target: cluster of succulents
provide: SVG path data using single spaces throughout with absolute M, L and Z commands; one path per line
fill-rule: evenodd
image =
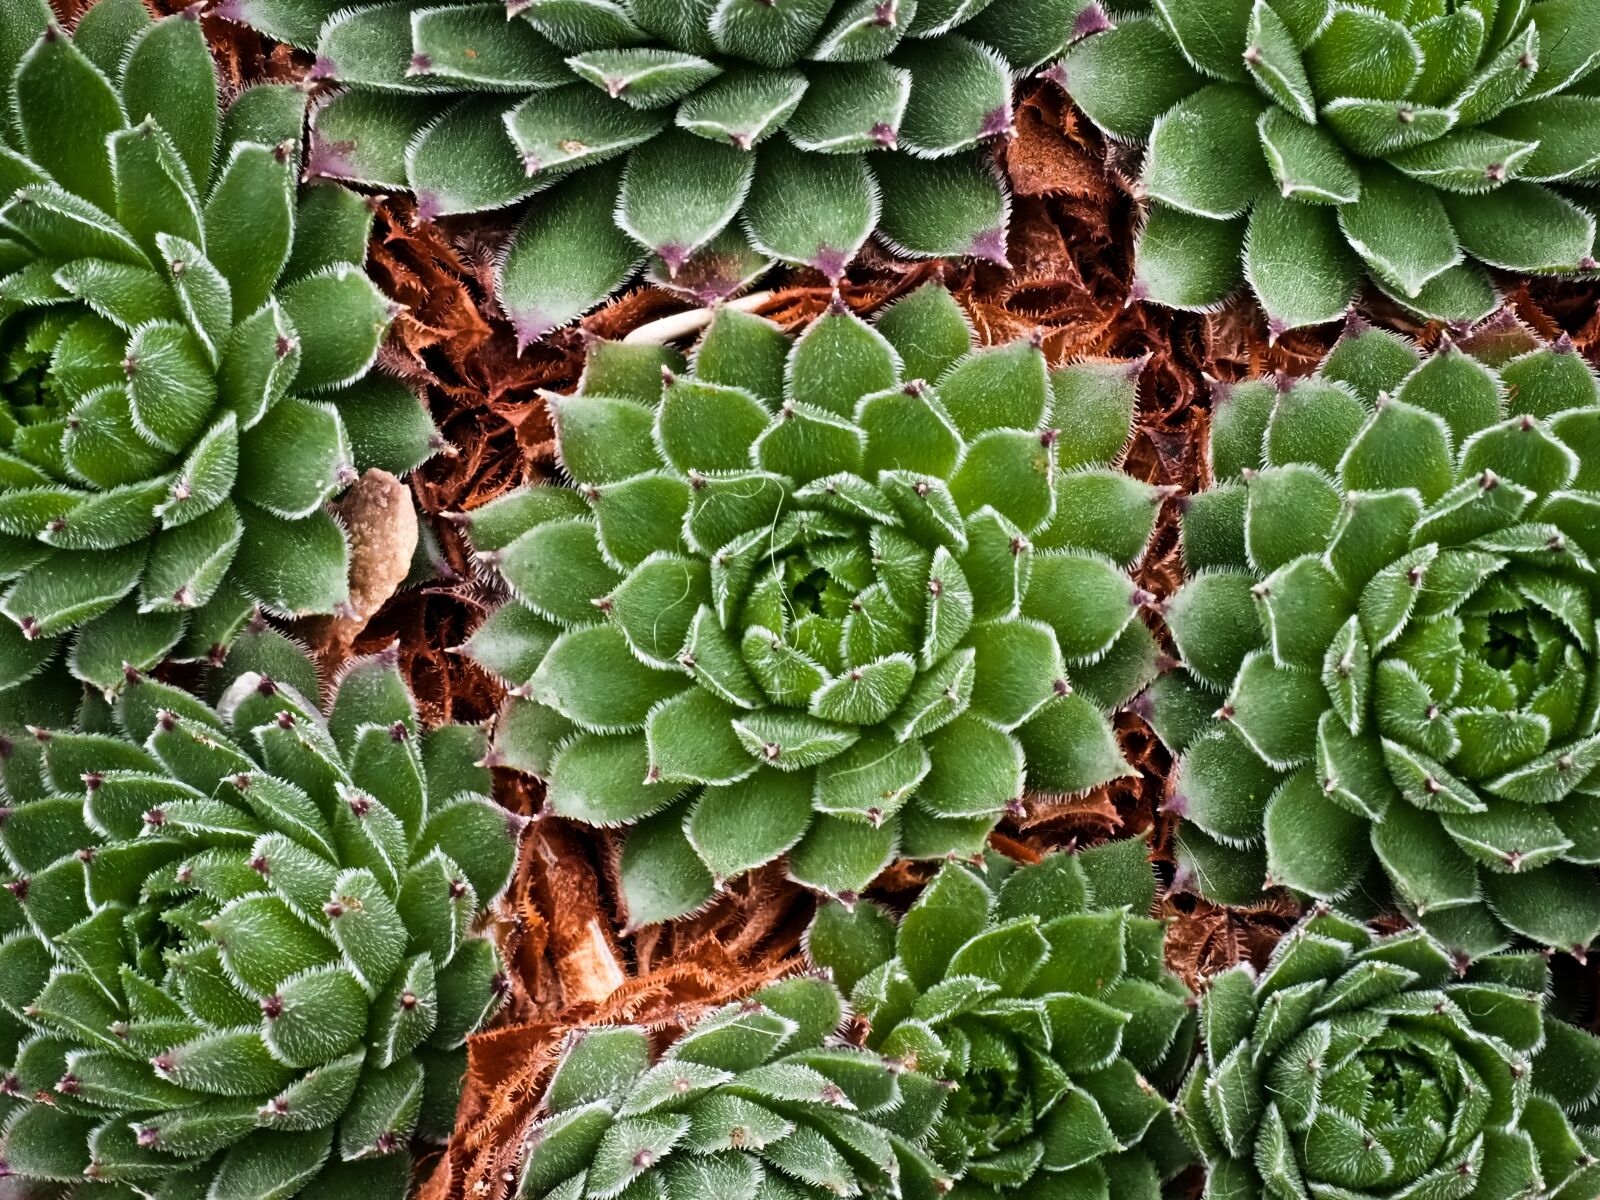
M 1600 8 L 1591 0 L 398 0 L 229 0 L 156 18 L 144 0 L 98 0 L 69 21 L 46 0 L 0 0 L 0 1096 L 0 1196 L 125 1200 L 402 1200 L 418 1192 L 551 1200 L 1370 1200 L 1593 1200 L 1600 1192 L 1600 1034 L 1584 957 L 1600 937 L 1600 377 L 1570 337 L 1542 339 L 1499 306 L 1501 276 L 1599 274 Z M 575 389 L 541 394 L 558 467 L 449 517 L 479 572 L 459 589 L 491 610 L 456 651 L 504 685 L 468 725 L 449 686 L 428 729 L 398 652 L 322 645 L 331 683 L 284 623 L 319 615 L 359 624 L 361 522 L 330 503 L 369 468 L 403 476 L 444 445 L 417 393 L 374 369 L 400 309 L 366 272 L 379 190 L 410 192 L 387 236 L 452 217 L 519 354 L 639 273 L 710 307 L 687 353 L 652 335 L 587 340 Z M 1315 373 L 1215 383 L 1188 427 L 1201 487 L 1182 497 L 1126 468 L 1148 357 L 1051 362 L 1044 336 L 987 340 L 943 283 L 893 284 L 875 314 L 839 288 L 870 237 L 903 257 L 972 257 L 1006 269 L 1017 80 L 1045 70 L 1104 134 L 1132 205 L 1128 301 L 1206 312 L 1248 290 L 1276 338 L 1351 314 Z M 544 1007 L 536 876 L 513 885 L 527 812 L 577 826 L 621 929 L 595 928 L 513 1096 L 497 1178 L 418 1177 L 416 1152 L 467 1128 L 468 1041 L 502 1011 Z M 635 932 L 778 891 L 807 907 L 757 977 L 653 1024 L 635 996 L 600 997 Z M 1206 973 L 1222 949 L 1169 951 L 1163 889 L 1303 915 L 1269 954 Z M 723 302 L 776 263 L 832 285 L 832 303 L 799 330 Z M 212 17 L 287 43 L 218 74 Z M 1365 280 L 1381 310 L 1433 321 L 1413 341 L 1352 315 Z M 501 807 L 491 766 L 537 779 L 532 807 Z M 399 340 L 428 374 L 431 331 L 413 322 Z M 1159 809 L 1138 770 L 1171 755 Z M 638 963 L 681 943 L 672 934 L 635 941 Z M 1061 845 L 1095 821 L 1113 836 Z
M 194 12 L 151 21 L 138 3 L 97 5 L 69 38 L 40 3 L 9 6 L 0 62 L 9 119 L 0 128 L 0 390 L 0 691 L 51 668 L 66 647 L 73 676 L 110 691 L 120 684 L 124 663 L 147 668 L 169 656 L 204 657 L 229 641 L 255 606 L 286 615 L 332 612 L 348 596 L 346 536 L 322 505 L 368 465 L 404 472 L 430 454 L 431 422 L 414 394 L 396 382 L 365 378 L 390 320 L 391 305 L 361 270 L 371 215 L 361 196 L 334 187 L 295 188 L 304 95 L 290 85 L 246 89 L 223 113 L 212 59 Z
M 1184 815 L 1180 855 L 1201 892 L 1235 904 L 1259 892 L 1265 878 L 1327 900 L 1387 893 L 1449 945 L 1475 955 L 1504 947 L 1514 934 L 1557 949 L 1583 949 L 1600 934 L 1600 799 L 1592 780 L 1600 763 L 1596 614 L 1600 465 L 1591 431 L 1600 429 L 1600 380 L 1569 345 L 1540 346 L 1491 365 L 1449 342 L 1427 357 L 1397 336 L 1355 323 L 1311 379 L 1223 386 L 1216 397 L 1210 451 L 1213 486 L 1187 500 L 1182 542 L 1191 578 L 1166 608 L 1184 670 L 1161 681 L 1151 706 L 1166 740 L 1184 753 L 1172 774 L 1173 804 Z
M 959 863 L 944 867 L 899 922 L 869 901 L 848 909 L 834 901 L 820 910 L 806 940 L 811 961 L 826 977 L 798 975 L 703 1017 L 657 1056 L 642 1028 L 598 1026 L 575 1031 L 562 1050 L 528 1139 L 519 1194 L 532 1200 L 604 1200 L 619 1194 L 702 1200 L 732 1196 L 905 1196 L 907 1200 L 1004 1195 L 1154 1200 L 1192 1158 L 1156 1081 L 1172 1089 L 1189 1060 L 1196 1028 L 1187 990 L 1163 965 L 1162 925 L 1145 917 L 1155 897 L 1143 841 L 1129 838 L 1079 855 L 1057 854 L 1027 868 L 993 857 L 984 878 Z
M 133 672 L 99 728 L 35 731 L 35 748 L 8 761 L 0 846 L 10 876 L 0 897 L 0 1107 L 7 1112 L 0 1147 L 5 1173 L 42 1181 L 119 1184 L 140 1195 L 170 1197 L 405 1197 L 413 1136 L 441 1140 L 451 1131 L 465 1060 L 464 1039 L 498 1008 L 504 987 L 497 950 L 476 923 L 509 882 L 522 822 L 492 803 L 482 730 L 450 724 L 425 732 L 391 655 L 352 662 L 322 712 L 315 668 L 282 636 L 263 632 L 236 649 L 217 706 Z
M 1365 277 L 1402 305 L 1426 317 L 1472 322 L 1490 314 L 1498 301 L 1488 267 L 1525 274 L 1594 269 L 1593 184 L 1600 180 L 1600 18 L 1583 0 L 1429 0 L 1368 5 L 1329 0 L 1230 0 L 1222 4 L 1135 0 L 1114 5 L 1115 19 L 1094 2 L 1085 6 L 1078 27 L 1087 32 L 1052 70 L 1091 119 L 1113 139 L 1149 145 L 1140 182 L 1151 206 L 1136 252 L 1134 291 L 1140 297 L 1182 309 L 1217 307 L 1245 282 L 1278 330 L 1326 322 L 1341 317 Z
M 499 209 L 535 197 L 501 265 L 499 301 L 525 343 L 594 307 L 651 258 L 653 278 L 710 299 L 727 295 L 777 261 L 811 266 L 835 281 L 874 231 L 895 250 L 912 255 L 971 255 L 1005 263 L 1009 202 L 989 158 L 989 145 L 1012 134 L 1012 78 L 1058 55 L 1070 31 L 1067 21 L 1015 21 L 1008 0 L 809 0 L 799 3 L 527 0 L 470 4 L 364 3 L 343 7 L 286 0 L 233 0 L 224 13 L 317 55 L 313 77 L 342 85 L 315 113 L 310 165 L 318 174 L 386 189 L 410 189 L 424 217 Z
M 589 1026 L 569 1035 L 542 1100 L 545 1115 L 530 1130 L 518 1195 L 533 1200 L 602 1200 L 620 1195 L 673 1196 L 688 1200 L 721 1200 L 725 1197 L 892 1194 L 903 1176 L 933 1180 L 937 1168 L 917 1148 L 930 1118 L 904 1103 L 902 1066 L 883 1055 L 836 1038 L 848 1010 L 835 985 L 821 978 L 800 976 L 765 987 L 747 999 L 710 1012 L 657 1056 L 646 1029 L 633 1026 Z
M 1183 1086 L 1179 1107 L 1183 1129 L 1207 1164 L 1209 1197 L 1547 1197 L 1551 1200 L 1582 1200 L 1600 1193 L 1600 1140 L 1594 1129 L 1600 1085 L 1600 1039 L 1548 1011 L 1549 966 L 1537 953 L 1500 954 L 1479 959 L 1464 970 L 1440 944 L 1418 928 L 1382 937 L 1337 913 L 1317 909 L 1284 938 L 1259 976 L 1246 964 L 1212 977 L 1200 1007 L 1205 1050 Z
M 1027 867 L 991 855 L 982 876 L 961 863 L 944 866 L 898 923 L 872 903 L 823 906 L 807 936 L 808 957 L 850 993 L 853 1012 L 866 1026 L 865 1046 L 904 1064 L 904 1107 L 933 1113 L 924 1149 L 963 1197 L 1001 1194 L 1158 1200 L 1163 1186 L 1191 1161 L 1167 1102 L 1192 1054 L 1195 1027 L 1189 990 L 1164 968 L 1162 924 L 1146 916 L 1155 902 L 1155 882 L 1143 838 L 1126 838 L 1077 854 L 1057 853 Z
M 577 394 L 548 397 L 568 487 L 534 486 L 465 515 L 470 539 L 514 595 L 464 649 L 514 686 L 495 739 L 501 759 L 547 780 L 549 811 L 596 826 L 631 826 L 621 861 L 622 887 L 635 926 L 678 916 L 705 903 L 725 881 L 787 853 L 794 878 L 833 895 L 858 895 L 892 858 L 978 854 L 997 821 L 1029 792 L 1072 795 L 1130 773 L 1106 716 L 1153 676 L 1157 648 L 1138 611 L 1146 598 L 1124 569 L 1146 549 L 1163 491 L 1108 468 L 1128 439 L 1141 363 L 1085 363 L 1050 371 L 1039 346 L 1026 340 L 979 351 L 950 293 L 930 284 L 887 309 L 873 327 L 837 306 L 793 341 L 766 320 L 721 309 L 684 372 L 677 355 L 654 346 L 596 345 Z

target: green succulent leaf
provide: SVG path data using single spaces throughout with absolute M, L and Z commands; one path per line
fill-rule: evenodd
M 350 662 L 325 715 L 304 696 L 319 694 L 315 669 L 287 637 L 266 631 L 219 669 L 216 707 L 132 672 L 99 733 L 50 732 L 39 765 L 63 793 L 20 808 L 11 851 L 12 892 L 30 915 L 7 942 L 7 998 L 19 1031 L 44 1053 L 12 1043 L 12 1070 L 36 1083 L 6 1137 L 20 1173 L 61 1181 L 65 1162 L 124 1163 L 142 1179 L 201 1186 L 214 1195 L 333 1194 L 354 1179 L 332 1151 L 336 1132 L 343 1152 L 398 1161 L 366 1180 L 384 1195 L 401 1195 L 424 1090 L 423 1044 L 456 1045 L 499 1007 L 498 952 L 469 930 L 508 883 L 522 822 L 460 789 L 488 783 L 449 768 L 453 728 L 436 729 L 418 755 L 415 705 L 390 654 Z M 375 795 L 348 781 L 371 778 L 366 747 L 380 743 L 409 763 L 411 791 L 374 778 Z M 71 1125 L 30 1118 L 50 1094 L 71 1105 Z M 243 667 L 244 656 L 273 667 L 271 676 Z

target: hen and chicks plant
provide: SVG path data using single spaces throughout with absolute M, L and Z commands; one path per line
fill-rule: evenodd
M 1217 307 L 1246 280 L 1277 331 L 1335 320 L 1345 311 L 1365 276 L 1401 304 L 1423 316 L 1455 321 L 1480 320 L 1497 304 L 1489 267 L 1520 273 L 1572 272 L 1594 268 L 1594 185 L 1600 176 L 1600 10 L 1586 0 L 1401 0 L 1364 4 L 1335 0 L 1134 0 L 1082 6 L 1076 42 L 1054 72 L 1078 104 L 1111 138 L 1149 146 L 1140 184 L 1151 205 L 1135 253 L 1134 295 L 1182 309 Z
M 892 858 L 977 854 L 1005 812 L 1022 810 L 1025 794 L 1076 794 L 1130 772 L 1106 716 L 1153 677 L 1157 649 L 1138 612 L 1148 598 L 1125 572 L 1149 542 L 1163 491 L 1108 468 L 1128 438 L 1142 363 L 1084 363 L 1051 371 L 1034 341 L 974 351 L 971 330 L 949 293 L 930 285 L 886 310 L 874 328 L 839 305 L 793 341 L 768 321 L 720 309 L 687 371 L 669 349 L 597 344 L 577 394 L 547 396 L 568 487 L 537 486 L 462 516 L 473 545 L 513 594 L 463 649 L 514 687 L 494 743 L 499 760 L 547 780 L 549 811 L 594 826 L 628 826 L 620 877 L 632 927 L 675 917 L 705 904 L 727 880 L 785 855 L 795 879 L 836 896 L 858 894 Z
M 1159 1200 L 1162 1185 L 1190 1160 L 1166 1101 L 1151 1078 L 1171 1088 L 1187 1062 L 1195 1025 L 1185 988 L 1162 965 L 1162 926 L 1144 916 L 1154 898 L 1154 881 L 1140 839 L 1022 867 L 991 855 L 982 877 L 963 865 L 946 865 L 900 922 L 873 904 L 825 905 L 808 934 L 807 952 L 825 976 L 796 976 L 708 1015 L 656 1055 L 643 1028 L 595 1027 L 576 1030 L 563 1048 L 528 1140 L 519 1195 L 534 1200 L 584 1200 L 671 1195 L 676 1200 L 806 1200 L 861 1195 L 925 1200 L 1025 1196 L 1041 1200 Z
M 764 1196 L 776 1200 L 811 1200 L 817 1196 L 892 1195 L 903 1176 L 931 1179 L 935 1168 L 917 1148 L 919 1114 L 903 1103 L 901 1065 L 836 1037 L 848 1013 L 839 991 L 823 978 L 799 977 L 779 982 L 702 1017 L 658 1055 L 647 1030 L 632 1025 L 578 1028 L 568 1037 L 542 1100 L 543 1116 L 530 1131 L 518 1196 L 530 1200 L 593 1200 L 670 1195 L 690 1200 Z
M 1190 992 L 1164 965 L 1163 924 L 1148 917 L 1156 887 L 1144 838 L 1127 838 L 1077 854 L 1057 853 L 1025 868 L 991 853 L 981 873 L 955 862 L 942 868 L 899 922 L 873 903 L 824 904 L 807 936 L 807 952 L 849 995 L 867 1047 L 906 1065 L 900 1088 L 907 1108 L 933 1113 L 924 1150 L 940 1169 L 934 1192 L 906 1190 L 905 1195 L 947 1195 L 963 1200 L 1016 1196 L 1044 1200 L 1161 1200 L 1165 1185 L 1191 1161 L 1163 1094 L 1174 1091 L 1193 1051 L 1194 1025 Z
M 1411 1200 L 1511 1200 L 1524 1197 L 1585 1200 L 1600 1192 L 1600 1038 L 1563 1021 L 1552 1009 L 1549 965 L 1538 953 L 1496 954 L 1464 966 L 1421 929 L 1377 937 L 1366 927 L 1319 906 L 1281 941 L 1260 977 L 1245 963 L 1212 978 L 1200 1004 L 1205 1053 L 1196 1063 L 1180 1096 L 1181 1123 L 1208 1168 L 1206 1196 L 1234 1200 Z
M 431 454 L 432 425 L 416 397 L 397 383 L 364 378 L 391 318 L 390 305 L 361 271 L 371 215 L 361 198 L 335 187 L 296 188 L 304 95 L 291 85 L 253 86 L 221 112 L 214 65 L 195 10 L 153 22 L 140 4 L 109 0 L 89 10 L 68 37 L 41 0 L 18 0 L 5 8 L 0 54 L 9 118 L 0 125 L 0 498 L 0 691 L 51 669 L 69 642 L 68 667 L 78 678 L 108 691 L 120 685 L 124 663 L 144 669 L 167 657 L 206 657 L 228 643 L 255 605 L 285 616 L 332 612 L 348 597 L 346 536 L 322 505 L 370 465 L 403 473 Z
M 491 801 L 483 732 L 467 725 L 424 729 L 390 654 L 350 663 L 322 712 L 315 669 L 280 635 L 258 632 L 236 645 L 217 706 L 135 672 L 94 729 L 36 731 L 33 751 L 8 757 L 0 845 L 11 877 L 0 897 L 0 1035 L 3 1174 L 84 1186 L 81 1194 L 187 1200 L 406 1196 L 414 1135 L 441 1141 L 452 1128 L 469 1035 L 497 1010 L 505 990 L 496 946 L 479 932 L 480 919 L 510 880 L 522 822 Z
M 1266 882 L 1334 901 L 1393 899 L 1450 947 L 1474 955 L 1501 948 L 1518 935 L 1544 946 L 1581 952 L 1600 932 L 1600 683 L 1596 624 L 1600 538 L 1600 382 L 1567 342 L 1541 346 L 1524 332 L 1483 337 L 1481 358 L 1448 341 L 1428 356 L 1402 338 L 1355 323 L 1312 378 L 1223 385 L 1217 390 L 1208 457 L 1214 485 L 1189 499 L 1181 533 L 1189 580 L 1166 607 L 1183 669 L 1160 680 L 1149 699 L 1159 732 L 1181 755 L 1170 780 L 1170 805 L 1184 816 L 1178 852 L 1187 877 L 1203 894 L 1225 903 L 1248 902 Z
M 498 209 L 533 198 L 500 268 L 499 300 L 524 344 L 595 306 L 651 258 L 653 278 L 710 300 L 725 297 L 777 260 L 814 267 L 835 282 L 874 231 L 899 252 L 917 256 L 972 255 L 1004 264 L 1010 201 L 988 155 L 991 144 L 1012 134 L 1012 78 L 1052 58 L 1065 42 L 1069 22 L 1013 0 L 547 0 L 443 5 L 233 0 L 222 11 L 275 37 L 316 52 L 315 76 L 341 86 L 314 114 L 312 170 L 377 188 L 412 190 L 424 217 Z

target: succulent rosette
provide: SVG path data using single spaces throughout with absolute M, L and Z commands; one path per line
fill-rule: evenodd
M 1415 1197 L 1496 1200 L 1538 1196 L 1556 1200 L 1587 1200 L 1600 1192 L 1600 1140 L 1593 1125 L 1600 1088 L 1600 1040 L 1548 1012 L 1549 966 L 1539 953 L 1493 955 L 1464 967 L 1428 934 L 1415 928 L 1383 938 L 1339 914 L 1318 909 L 1282 939 L 1260 977 L 1246 964 L 1211 978 L 1200 1007 L 1205 1053 L 1195 1065 L 1180 1095 L 1182 1129 L 1207 1162 L 1207 1196 L 1235 1200 L 1398 1200 Z
M 1402 305 L 1426 317 L 1469 322 L 1487 316 L 1498 301 L 1489 268 L 1529 274 L 1593 269 L 1595 183 L 1600 177 L 1600 10 L 1586 0 L 1420 0 L 1367 4 L 1333 0 L 1128 0 L 1079 5 L 1078 40 L 1054 71 L 1075 100 L 1111 138 L 1149 145 L 1141 182 L 1151 207 L 1136 248 L 1134 293 L 1161 304 L 1196 310 L 1220 304 L 1246 281 L 1277 331 L 1336 320 L 1366 277 Z
M 529 1132 L 518 1196 L 530 1200 L 607 1200 L 615 1196 L 671 1196 L 679 1200 L 717 1200 L 759 1196 L 787 1200 L 863 1195 L 932 1199 L 940 1193 L 938 1167 L 919 1150 L 932 1114 L 905 1099 L 903 1065 L 840 1037 L 849 1010 L 833 983 L 811 976 L 777 982 L 704 1016 L 658 1053 L 647 1030 L 634 1026 L 590 1026 L 569 1034 L 542 1100 L 543 1116 Z
M 708 901 L 725 881 L 786 854 L 794 878 L 833 895 L 859 893 L 893 857 L 979 853 L 997 821 L 1028 794 L 1075 794 L 1130 772 L 1106 717 L 1154 676 L 1156 645 L 1137 612 L 1147 598 L 1125 572 L 1149 541 L 1162 491 L 1108 467 L 1128 438 L 1141 363 L 1085 363 L 1051 371 L 1038 345 L 1025 340 L 981 351 L 950 294 L 930 285 L 887 309 L 874 328 L 838 306 L 792 341 L 768 321 L 727 309 L 718 312 L 685 374 L 675 353 L 655 347 L 595 345 L 577 395 L 548 397 L 568 487 L 531 487 L 462 517 L 473 543 L 513 594 L 463 649 L 515 687 L 494 739 L 499 759 L 548 781 L 548 811 L 595 826 L 628 826 L 621 881 L 632 927 L 681 915 Z
M 353 662 L 341 677 L 325 716 L 317 704 L 318 680 L 313 666 L 280 635 L 255 633 L 231 657 L 227 685 L 215 709 L 177 688 L 134 674 L 94 730 L 37 730 L 34 750 L 8 760 L 0 844 L 11 878 L 0 898 L 0 1039 L 3 1173 L 23 1180 L 82 1186 L 72 1194 L 222 1200 L 406 1196 L 414 1136 L 442 1140 L 451 1130 L 465 1064 L 464 1039 L 498 1008 L 504 989 L 497 949 L 476 926 L 510 879 L 522 822 L 491 801 L 482 730 L 450 724 L 425 732 L 391 655 Z
M 587 311 L 628 280 L 649 257 L 653 279 L 710 301 L 726 297 L 777 260 L 812 266 L 835 281 L 874 232 L 898 251 L 915 256 L 972 255 L 1004 264 L 1010 199 L 990 159 L 990 145 L 1012 134 L 1012 78 L 1047 61 L 1062 49 L 1070 24 L 1049 6 L 1012 0 L 808 0 L 780 5 L 754 0 L 521 0 L 464 4 L 230 0 L 221 12 L 316 54 L 314 76 L 340 85 L 314 112 L 311 168 L 316 173 L 388 190 L 410 189 L 424 217 L 497 210 L 533 198 L 501 265 L 498 300 L 525 343 Z
M 1600 725 L 1595 608 L 1600 500 L 1600 387 L 1591 368 L 1565 343 L 1543 347 L 1522 331 L 1482 337 L 1481 359 L 1448 341 L 1429 356 L 1399 337 L 1355 324 L 1311 379 L 1220 386 L 1208 453 L 1214 485 L 1190 499 L 1182 526 L 1188 580 L 1166 607 L 1183 669 L 1162 679 L 1150 698 L 1158 729 L 1182 754 L 1171 777 L 1171 805 L 1184 815 L 1179 856 L 1194 887 L 1223 903 L 1242 903 L 1267 881 L 1330 900 L 1390 895 L 1451 947 L 1475 954 L 1505 946 L 1516 934 L 1548 947 L 1582 950 L 1600 933 Z
M 0 128 L 0 457 L 0 691 L 47 670 L 65 648 L 72 674 L 105 690 L 119 686 L 124 663 L 146 668 L 167 656 L 203 657 L 226 645 L 255 605 L 283 615 L 332 612 L 348 598 L 346 536 L 322 505 L 369 465 L 403 473 L 431 453 L 432 424 L 416 396 L 397 382 L 365 378 L 390 319 L 390 305 L 360 270 L 371 216 L 361 197 L 332 186 L 295 188 L 305 95 L 293 86 L 247 88 L 223 113 L 213 63 L 195 11 L 151 22 L 140 4 L 109 0 L 87 11 L 69 38 L 41 0 L 8 5 L 0 35 L 0 67 L 9 118 Z
M 1166 1183 L 1191 1161 L 1161 1090 L 1174 1091 L 1193 1051 L 1195 1025 L 1189 991 L 1163 964 L 1163 925 L 1149 917 L 1156 886 L 1143 838 L 1129 838 L 1076 854 L 1057 853 L 1025 868 L 991 854 L 981 875 L 961 863 L 945 865 L 899 922 L 872 903 L 824 904 L 807 936 L 807 953 L 848 992 L 867 1047 L 907 1066 L 900 1082 L 905 1112 L 934 1114 L 926 1148 L 944 1177 L 935 1194 L 963 1200 L 1010 1196 L 1047 1200 L 1160 1200 Z

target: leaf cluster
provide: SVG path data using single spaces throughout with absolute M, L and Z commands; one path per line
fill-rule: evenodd
M 976 854 L 1003 813 L 1031 792 L 1073 795 L 1129 772 L 1106 716 L 1153 678 L 1157 647 L 1137 611 L 1144 598 L 1125 570 L 1145 550 L 1163 492 L 1106 466 L 1121 452 L 1135 410 L 1138 363 L 1085 363 L 1053 371 L 1030 341 L 973 351 L 971 332 L 950 294 L 931 285 L 888 309 L 873 328 L 841 308 L 824 315 L 794 342 L 767 321 L 724 308 L 695 352 L 692 374 L 670 350 L 603 344 L 593 348 L 577 395 L 548 397 L 569 487 L 537 487 L 508 496 L 463 518 L 473 543 L 514 595 L 472 638 L 465 652 L 515 686 L 495 735 L 502 760 L 547 780 L 550 811 L 595 826 L 630 826 L 621 860 L 622 887 L 633 927 L 681 915 L 706 902 L 725 881 L 786 854 L 795 879 L 833 895 L 857 894 L 894 858 Z
M 259 632 L 236 644 L 217 706 L 150 678 L 131 677 L 113 707 L 88 710 L 81 730 L 44 730 L 7 760 L 0 846 L 11 878 L 0 896 L 0 1106 L 6 1110 L 0 1152 L 7 1174 L 40 1183 L 93 1184 L 92 1195 L 222 1200 L 406 1195 L 413 1135 L 441 1141 L 451 1130 L 465 1062 L 464 1040 L 497 1009 L 505 990 L 496 946 L 477 932 L 477 919 L 507 885 L 516 857 L 521 823 L 490 800 L 482 731 L 455 725 L 424 732 L 391 656 L 355 661 L 342 677 L 324 716 L 314 668 L 286 638 Z
M 906 1065 L 900 1086 L 907 1104 L 935 1112 L 926 1148 L 963 1198 L 1004 1195 L 1160 1200 L 1164 1185 L 1191 1161 L 1161 1092 L 1174 1090 L 1193 1050 L 1195 1025 L 1188 989 L 1164 967 L 1162 924 L 1147 917 L 1156 893 L 1144 838 L 1127 838 L 1078 854 L 1058 853 L 1026 868 L 991 854 L 981 875 L 960 863 L 945 866 L 898 923 L 875 904 L 824 904 L 807 936 L 807 954 L 849 992 L 856 1015 L 867 1026 L 866 1045 Z
M 1152 204 L 1136 249 L 1135 294 L 1176 308 L 1205 309 L 1218 305 L 1246 281 L 1277 331 L 1327 322 L 1344 313 L 1365 277 L 1409 310 L 1425 317 L 1470 323 L 1487 315 L 1498 302 L 1489 267 L 1522 273 L 1571 272 L 1594 267 L 1593 185 L 1600 176 L 1600 11 L 1585 0 L 1395 0 L 1367 5 L 1339 0 L 1133 0 L 1112 21 L 1094 4 L 1078 23 L 1093 32 L 1070 48 L 1056 70 L 1075 100 L 1110 137 L 1149 145 L 1141 183 Z
M 1600 1086 L 1600 1038 L 1554 1017 L 1547 1010 L 1548 965 L 1538 953 L 1500 954 L 1480 959 L 1463 971 L 1439 943 L 1417 928 L 1382 937 L 1338 914 L 1318 909 L 1282 940 L 1259 978 L 1246 963 L 1214 977 L 1200 1004 L 1205 1053 L 1195 1064 L 1179 1098 L 1183 1130 L 1207 1162 L 1207 1196 L 1307 1200 L 1313 1197 L 1447 1197 L 1482 1200 L 1537 1195 L 1559 1200 L 1581 1200 L 1600 1187 L 1599 1143 L 1592 1128 Z
M 1174 1089 L 1192 1051 L 1195 1023 L 1187 991 L 1162 965 L 1162 927 L 1142 915 L 1153 903 L 1154 883 L 1142 840 L 1130 840 L 1024 867 L 991 857 L 981 877 L 963 865 L 946 866 L 899 922 L 874 904 L 824 905 L 807 936 L 808 955 L 825 975 L 793 977 L 707 1015 L 656 1057 L 644 1029 L 596 1025 L 571 1034 L 543 1098 L 546 1115 L 530 1133 L 520 1196 L 556 1200 L 668 1195 L 683 1200 L 820 1200 L 827 1196 L 901 1196 L 907 1200 L 1023 1194 L 1051 1200 L 1153 1200 L 1191 1158 L 1156 1083 Z
M 360 197 L 333 186 L 296 189 L 304 94 L 284 84 L 250 87 L 222 112 L 213 62 L 195 13 L 151 21 L 137 2 L 108 0 L 87 12 L 71 38 L 56 25 L 43 0 L 17 0 L 5 8 L 0 67 L 10 118 L 0 128 L 0 419 L 0 648 L 0 692 L 47 670 L 70 640 L 70 672 L 104 690 L 118 687 L 124 663 L 145 669 L 167 657 L 203 657 L 230 641 L 254 605 L 285 615 L 331 612 L 348 597 L 346 537 L 322 504 L 369 465 L 404 472 L 428 456 L 432 425 L 416 396 L 396 382 L 365 378 L 390 319 L 390 306 L 360 270 L 372 216 Z
M 605 1200 L 611 1196 L 673 1196 L 686 1200 L 734 1200 L 759 1196 L 775 1200 L 806 1200 L 855 1195 L 936 1195 L 937 1166 L 918 1149 L 930 1116 L 907 1101 L 901 1067 L 877 1052 L 845 1043 L 836 1035 L 848 1012 L 835 985 L 817 977 L 796 977 L 766 986 L 747 1000 L 716 1008 L 656 1057 L 647 1031 L 637 1026 L 594 1026 L 573 1031 L 542 1099 L 546 1114 L 530 1131 L 518 1195 L 533 1200 Z
M 915 256 L 972 255 L 1004 263 L 1010 202 L 989 158 L 989 144 L 1012 131 L 1011 79 L 1059 53 L 1068 29 L 1056 3 L 1012 0 L 818 0 L 525 0 L 439 6 L 402 0 L 348 6 L 293 0 L 244 0 L 233 14 L 269 34 L 317 53 L 317 75 L 344 86 L 313 115 L 313 170 L 370 186 L 414 191 L 423 216 L 487 211 L 533 199 L 502 263 L 498 299 L 525 344 L 590 309 L 632 276 L 648 257 L 653 279 L 709 299 L 723 298 L 779 260 L 814 267 L 835 281 L 875 230 L 898 251 Z
M 1221 390 L 1208 453 L 1215 485 L 1189 499 L 1181 533 L 1189 577 L 1166 613 L 1184 668 L 1160 680 L 1150 696 L 1159 733 L 1181 756 L 1171 777 L 1172 806 L 1184 814 L 1179 860 L 1203 893 L 1226 904 L 1247 901 L 1267 882 L 1334 901 L 1391 896 L 1450 947 L 1473 956 L 1504 947 L 1517 935 L 1557 949 L 1585 948 L 1599 934 L 1600 698 L 1596 682 L 1600 469 L 1591 432 L 1600 428 L 1600 387 L 1592 370 L 1565 342 L 1486 362 L 1448 343 L 1430 357 L 1392 334 L 1354 325 L 1313 377 L 1284 386 L 1258 380 Z

